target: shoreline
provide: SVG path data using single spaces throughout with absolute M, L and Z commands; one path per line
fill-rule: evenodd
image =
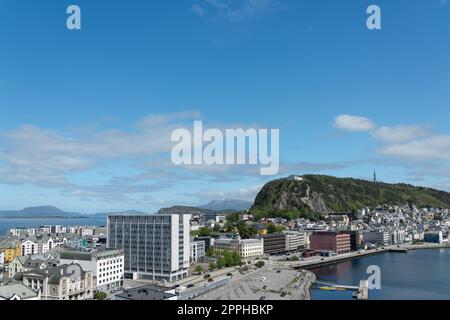
M 387 246 L 382 248 L 373 249 L 365 251 L 347 253 L 332 257 L 323 257 L 306 260 L 300 262 L 296 262 L 295 264 L 290 263 L 291 267 L 295 269 L 301 269 L 310 270 L 319 267 L 336 264 L 342 262 L 355 259 L 378 254 L 389 252 L 397 252 L 401 253 L 402 251 L 407 252 L 404 250 L 418 250 L 441 249 L 450 248 L 450 243 L 445 243 L 443 244 L 406 244 L 398 246 L 398 245 Z

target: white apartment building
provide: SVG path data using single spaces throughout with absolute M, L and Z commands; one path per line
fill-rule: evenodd
M 246 258 L 255 257 L 260 256 L 264 254 L 264 244 L 263 239 L 247 239 L 243 240 L 238 238 L 239 239 L 215 239 L 213 248 L 215 252 L 228 251 L 233 252 L 237 252 L 241 257 Z
M 22 249 L 21 254 L 22 256 L 31 255 L 35 255 L 39 254 L 39 248 L 38 243 L 31 240 L 26 240 L 21 243 Z
M 206 245 L 205 241 L 192 241 L 191 244 L 190 257 L 192 262 L 197 262 L 201 260 L 205 255 L 206 254 L 206 250 L 205 249 Z
M 107 237 L 108 248 L 115 248 L 123 251 L 125 258 L 125 275 L 132 278 L 174 282 L 187 277 L 190 260 L 190 214 L 155 214 L 153 215 L 113 215 L 108 217 L 108 239 Z
M 107 250 L 98 252 L 90 253 L 75 251 L 65 251 L 60 253 L 60 265 L 76 263 L 82 267 L 84 271 L 90 271 L 93 273 L 96 284 L 97 290 L 107 292 L 115 291 L 123 287 L 124 271 L 124 255 L 122 251 L 118 250 Z

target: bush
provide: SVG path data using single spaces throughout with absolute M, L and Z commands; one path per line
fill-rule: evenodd
M 217 265 L 214 263 L 210 263 L 208 267 L 209 270 L 212 271 L 217 269 Z
M 261 268 L 265 265 L 265 262 L 263 261 L 258 261 L 255 265 L 256 267 Z
M 95 300 L 105 300 L 107 298 L 107 294 L 105 292 L 99 291 L 97 292 L 95 292 L 94 297 Z
M 199 272 L 200 273 L 204 271 L 203 267 L 199 265 L 199 267 L 198 265 L 195 269 L 195 272 Z

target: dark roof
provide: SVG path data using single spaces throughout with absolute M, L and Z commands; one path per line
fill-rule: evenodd
M 64 251 L 60 253 L 60 259 L 74 260 L 89 261 L 92 259 L 92 253 L 77 251 Z
M 69 265 L 65 264 L 60 266 L 41 270 L 35 270 L 24 272 L 22 273 L 22 277 L 34 276 L 46 278 L 47 277 L 49 278 L 48 283 L 51 284 L 59 284 L 61 278 L 65 277 L 69 277 L 69 278 L 77 276 L 77 271 L 79 272 L 78 275 L 81 277 L 83 277 L 85 273 L 82 268 L 79 264 L 71 264 Z
M 176 296 L 175 294 L 164 292 L 172 289 L 171 288 L 167 288 L 154 285 L 149 285 L 141 287 L 124 290 L 124 292 L 115 296 L 121 299 L 132 300 L 165 300 Z

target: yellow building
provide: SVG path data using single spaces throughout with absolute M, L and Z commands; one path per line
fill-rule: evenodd
M 9 263 L 13 261 L 15 257 L 20 256 L 21 256 L 21 250 L 22 252 L 21 244 L 18 242 L 14 243 L 11 243 L 11 245 L 5 247 L 3 251 L 4 251 L 4 259 L 5 263 Z

